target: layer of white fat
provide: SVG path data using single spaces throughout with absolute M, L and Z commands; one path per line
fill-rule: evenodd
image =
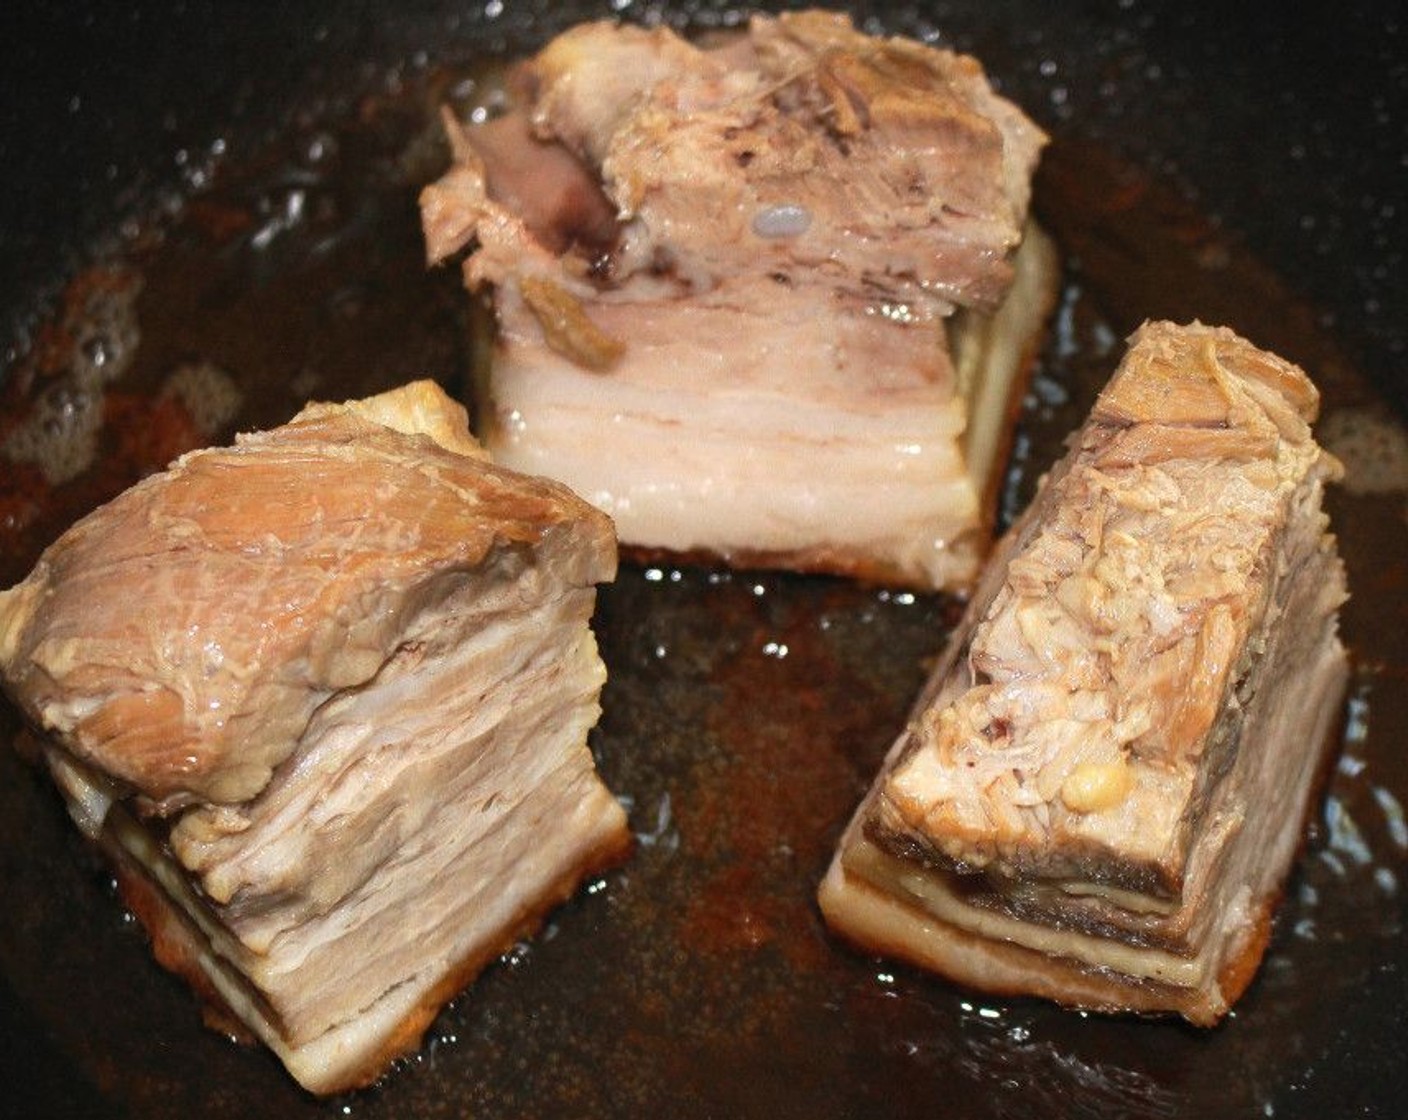
M 970 421 L 966 431 L 964 451 L 969 470 L 975 479 L 990 480 L 1007 453 L 1012 427 L 1014 385 L 1025 382 L 1024 375 L 1041 339 L 1041 329 L 1054 305 L 1060 264 L 1054 241 L 1033 221 L 1028 221 L 1021 245 L 1013 257 L 1014 280 L 1001 306 L 990 317 L 968 312 L 950 331 L 955 369 L 962 394 L 968 401 Z
M 969 316 L 952 328 L 929 295 L 916 303 L 859 303 L 832 290 L 825 275 L 805 283 L 742 275 L 708 291 L 682 296 L 671 283 L 639 277 L 582 304 L 597 327 L 625 343 L 625 354 L 606 373 L 588 372 L 549 348 L 512 285 L 495 292 L 500 335 L 492 376 L 489 442 L 499 462 L 560 480 L 613 516 L 623 543 L 650 548 L 723 554 L 831 552 L 899 570 L 917 582 L 938 586 L 971 580 L 982 546 L 993 482 L 1010 429 L 1011 400 L 1050 306 L 1057 264 L 1051 242 L 1032 225 L 1014 261 L 1016 278 L 1008 298 L 994 317 Z
M 372 685 L 334 701 L 319 713 L 300 752 L 266 799 L 241 807 L 248 821 L 208 850 L 229 866 L 207 867 L 212 875 L 234 871 L 240 885 L 229 907 L 214 906 L 193 889 L 187 873 L 139 825 L 120 830 L 118 839 L 200 934 L 201 966 L 225 999 L 303 1084 L 320 1092 L 376 1056 L 410 1012 L 465 961 L 500 950 L 527 917 L 555 902 L 583 866 L 625 835 L 624 812 L 596 775 L 585 737 L 599 714 L 596 698 L 605 676 L 587 623 L 594 592 L 579 589 L 515 614 L 476 620 L 472 631 L 431 657 L 394 660 Z M 514 584 L 511 598 L 532 591 Z
M 703 549 L 726 555 L 750 551 L 784 552 L 826 548 L 857 550 L 915 573 L 941 567 L 950 541 L 976 525 L 978 498 L 966 475 L 945 472 L 938 463 L 952 454 L 895 449 L 889 455 L 840 435 L 810 439 L 772 434 L 765 445 L 736 432 L 692 428 L 685 437 L 676 426 L 633 417 L 599 422 L 575 415 L 555 416 L 552 436 L 521 447 L 511 458 L 516 469 L 561 477 L 614 519 L 623 542 L 678 551 Z M 599 441 L 615 436 L 616 448 L 610 465 L 602 465 Z
M 650 332 L 632 331 L 624 358 L 605 375 L 584 371 L 531 336 L 505 331 L 492 382 L 495 429 L 488 435 L 496 460 L 516 469 L 557 478 L 613 517 L 622 543 L 680 551 L 703 550 L 719 553 L 845 550 L 941 583 L 951 562 L 947 550 L 955 538 L 980 526 L 982 481 L 970 477 L 960 446 L 967 419 L 964 401 L 957 395 L 941 333 L 936 326 L 882 328 L 906 352 L 904 361 L 866 360 L 835 341 L 846 333 L 810 323 L 788 332 L 734 310 L 676 304 L 654 310 Z M 727 348 L 695 344 L 701 320 L 713 320 Z

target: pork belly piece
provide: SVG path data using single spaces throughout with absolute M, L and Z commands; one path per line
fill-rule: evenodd
M 745 33 L 707 47 L 688 43 L 671 32 L 592 22 L 562 34 L 519 71 L 513 112 L 476 128 L 446 118 L 455 163 L 421 198 L 430 261 L 470 250 L 463 267 L 469 288 L 491 290 L 499 330 L 482 396 L 484 437 L 499 461 L 560 479 L 614 517 L 622 542 L 642 550 L 715 555 L 736 564 L 844 572 L 923 587 L 960 587 L 970 582 L 989 543 L 997 476 L 1026 370 L 1053 297 L 1056 257 L 1047 239 L 1026 229 L 1031 175 L 1045 136 L 1014 106 L 994 94 L 975 60 L 908 41 L 862 36 L 842 14 L 810 12 L 754 17 Z
M 286 426 L 186 456 L 78 523 L 46 551 L 27 580 L 0 595 L 0 666 L 7 692 L 48 737 L 46 760 L 79 825 L 113 859 L 127 902 L 150 930 L 159 960 L 191 979 L 224 1026 L 240 1026 L 273 1049 L 300 1083 L 319 1095 L 368 1084 L 415 1044 L 443 1002 L 592 874 L 625 855 L 629 842 L 623 811 L 598 777 L 586 742 L 605 675 L 589 625 L 597 583 L 613 578 L 617 556 L 610 520 L 559 485 L 494 466 L 468 435 L 465 411 L 427 381 L 361 402 L 309 406 Z
M 842 840 L 819 895 L 831 928 L 861 947 L 908 960 L 980 989 L 1045 996 L 1070 1005 L 1107 1011 L 1176 1012 L 1195 1024 L 1211 1025 L 1224 1015 L 1255 974 L 1340 708 L 1347 663 L 1336 632 L 1345 579 L 1321 506 L 1323 485 L 1341 469 L 1311 438 L 1319 394 L 1301 370 L 1221 328 L 1148 323 L 1137 333 L 1119 369 L 1032 507 L 1004 540 L 941 663 Z

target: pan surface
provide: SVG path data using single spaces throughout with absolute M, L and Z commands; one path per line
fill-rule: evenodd
M 1036 209 L 1065 254 L 1064 297 L 1023 414 L 1003 509 L 1018 510 L 1119 357 L 1123 337 L 1146 315 L 1224 323 L 1305 366 L 1325 392 L 1321 437 L 1349 468 L 1330 505 L 1355 594 L 1342 619 L 1354 663 L 1339 762 L 1315 815 L 1258 981 L 1218 1030 L 1072 1014 L 1032 1001 L 991 999 L 849 951 L 825 934 L 812 895 L 833 846 L 957 615 L 958 604 L 821 579 L 632 565 L 601 596 L 597 630 L 611 676 L 593 745 L 606 780 L 630 805 L 637 855 L 556 914 L 541 936 L 505 957 L 440 1016 L 421 1051 L 374 1090 L 320 1103 L 297 1091 L 272 1058 L 203 1030 L 190 995 L 156 966 L 46 784 L 22 759 L 25 737 L 8 705 L 1 713 L 0 798 L 0 1114 L 20 1116 L 660 1116 L 1246 1117 L 1398 1116 L 1407 1096 L 1408 724 L 1408 270 L 1405 266 L 1408 66 L 1401 21 L 1386 3 L 1342 11 L 1123 2 L 1106 4 L 956 3 L 864 7 L 858 18 L 970 51 L 1055 137 L 1037 184 Z M 253 6 L 200 3 L 6 7 L 0 50 L 9 90 L 0 112 L 0 337 L 7 348 L 0 406 L 0 581 L 9 586 L 68 522 L 185 449 L 284 420 L 307 398 L 342 399 L 429 374 L 463 395 L 468 375 L 466 301 L 453 274 L 423 269 L 414 196 L 445 159 L 432 128 L 436 105 L 482 99 L 492 58 L 528 49 L 575 19 L 610 14 L 706 27 L 730 23 L 736 11 L 712 5 L 490 3 L 474 7 L 431 3 Z

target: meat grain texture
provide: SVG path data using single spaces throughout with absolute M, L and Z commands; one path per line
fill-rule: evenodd
M 150 931 L 159 959 L 192 981 L 221 1025 L 261 1038 L 307 1089 L 323 1094 L 369 1083 L 417 1041 L 441 1004 L 590 874 L 623 856 L 630 842 L 621 808 L 597 777 L 586 742 L 605 675 L 589 625 L 597 583 L 614 578 L 616 546 L 609 519 L 558 485 L 497 468 L 468 434 L 465 412 L 428 381 L 348 405 L 311 405 L 286 426 L 186 456 L 79 522 L 48 548 L 27 580 L 0 595 L 0 666 L 6 690 L 46 737 L 45 758 L 79 825 L 112 858 L 127 902 Z
M 1031 175 L 1046 137 L 1017 107 L 995 94 L 976 60 L 904 39 L 863 36 L 841 15 L 814 11 L 752 18 L 745 33 L 710 44 L 689 43 L 668 30 L 591 22 L 562 34 L 516 72 L 510 113 L 478 127 L 446 118 L 454 165 L 420 200 L 429 259 L 435 263 L 462 253 L 467 286 L 492 292 L 499 333 L 483 397 L 486 441 L 500 461 L 562 480 L 613 516 L 624 544 L 648 550 L 711 554 L 736 564 L 841 572 L 930 588 L 971 582 L 990 537 L 995 482 L 1024 371 L 1052 299 L 1054 256 L 1046 239 L 1026 231 Z
M 1089 1009 L 1176 1013 L 1208 1026 L 1225 1014 L 1256 972 L 1338 715 L 1348 667 L 1337 633 L 1337 610 L 1346 595 L 1343 570 L 1321 506 L 1324 483 L 1339 477 L 1339 464 L 1311 438 L 1318 393 L 1301 370 L 1221 328 L 1149 323 L 1134 337 L 1127 356 L 1031 509 L 1006 537 L 951 645 L 843 840 L 821 890 L 822 909 L 836 931 L 864 947 L 905 958 L 984 990 L 1036 994 Z

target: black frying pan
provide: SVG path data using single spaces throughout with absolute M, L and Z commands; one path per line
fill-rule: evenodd
M 1065 313 L 1026 410 L 1006 509 L 1018 507 L 1118 354 L 1111 342 L 1147 314 L 1225 322 L 1305 365 L 1322 384 L 1359 479 L 1378 468 L 1380 488 L 1341 493 L 1332 504 L 1356 592 L 1343 623 L 1356 660 L 1343 763 L 1329 784 L 1260 977 L 1232 1019 L 1215 1032 L 1075 1015 L 1032 1002 L 987 999 L 850 953 L 825 936 L 809 898 L 838 830 L 873 772 L 954 612 L 952 602 L 896 597 L 831 581 L 630 568 L 603 597 L 598 627 L 612 677 L 595 743 L 608 781 L 633 799 L 632 824 L 644 840 L 635 861 L 559 914 L 543 937 L 494 968 L 439 1019 L 421 1055 L 372 1092 L 320 1104 L 299 1093 L 265 1053 L 239 1049 L 201 1028 L 187 993 L 155 967 L 44 785 L 8 750 L 0 759 L 0 1113 L 19 1116 L 483 1115 L 774 1116 L 1397 1116 L 1408 1093 L 1404 804 L 1407 800 L 1408 501 L 1393 467 L 1406 402 L 1408 78 L 1401 21 L 1387 4 L 1292 11 L 1266 5 L 955 3 L 864 8 L 885 26 L 970 49 L 1056 138 L 1038 186 L 1038 210 L 1068 255 Z M 4 408 L 23 411 L 46 384 L 34 357 L 75 285 L 114 252 L 142 276 L 142 343 L 129 371 L 111 387 L 97 465 L 63 487 L 25 489 L 8 463 L 0 491 L 0 561 L 8 584 L 64 524 L 181 448 L 149 402 L 173 366 L 196 359 L 220 363 L 245 390 L 241 409 L 223 429 L 282 421 L 305 396 L 348 397 L 423 372 L 462 390 L 467 357 L 454 278 L 422 272 L 414 222 L 414 184 L 437 157 L 415 136 L 472 58 L 507 48 L 527 49 L 574 18 L 608 12 L 609 5 L 195 4 L 9 5 L 0 17 L 0 323 L 7 348 Z M 324 217 L 270 236 L 271 250 L 249 250 L 298 190 Z M 633 17 L 719 22 L 723 7 L 635 5 Z M 15 715 L 2 708 L 0 734 L 16 738 Z

